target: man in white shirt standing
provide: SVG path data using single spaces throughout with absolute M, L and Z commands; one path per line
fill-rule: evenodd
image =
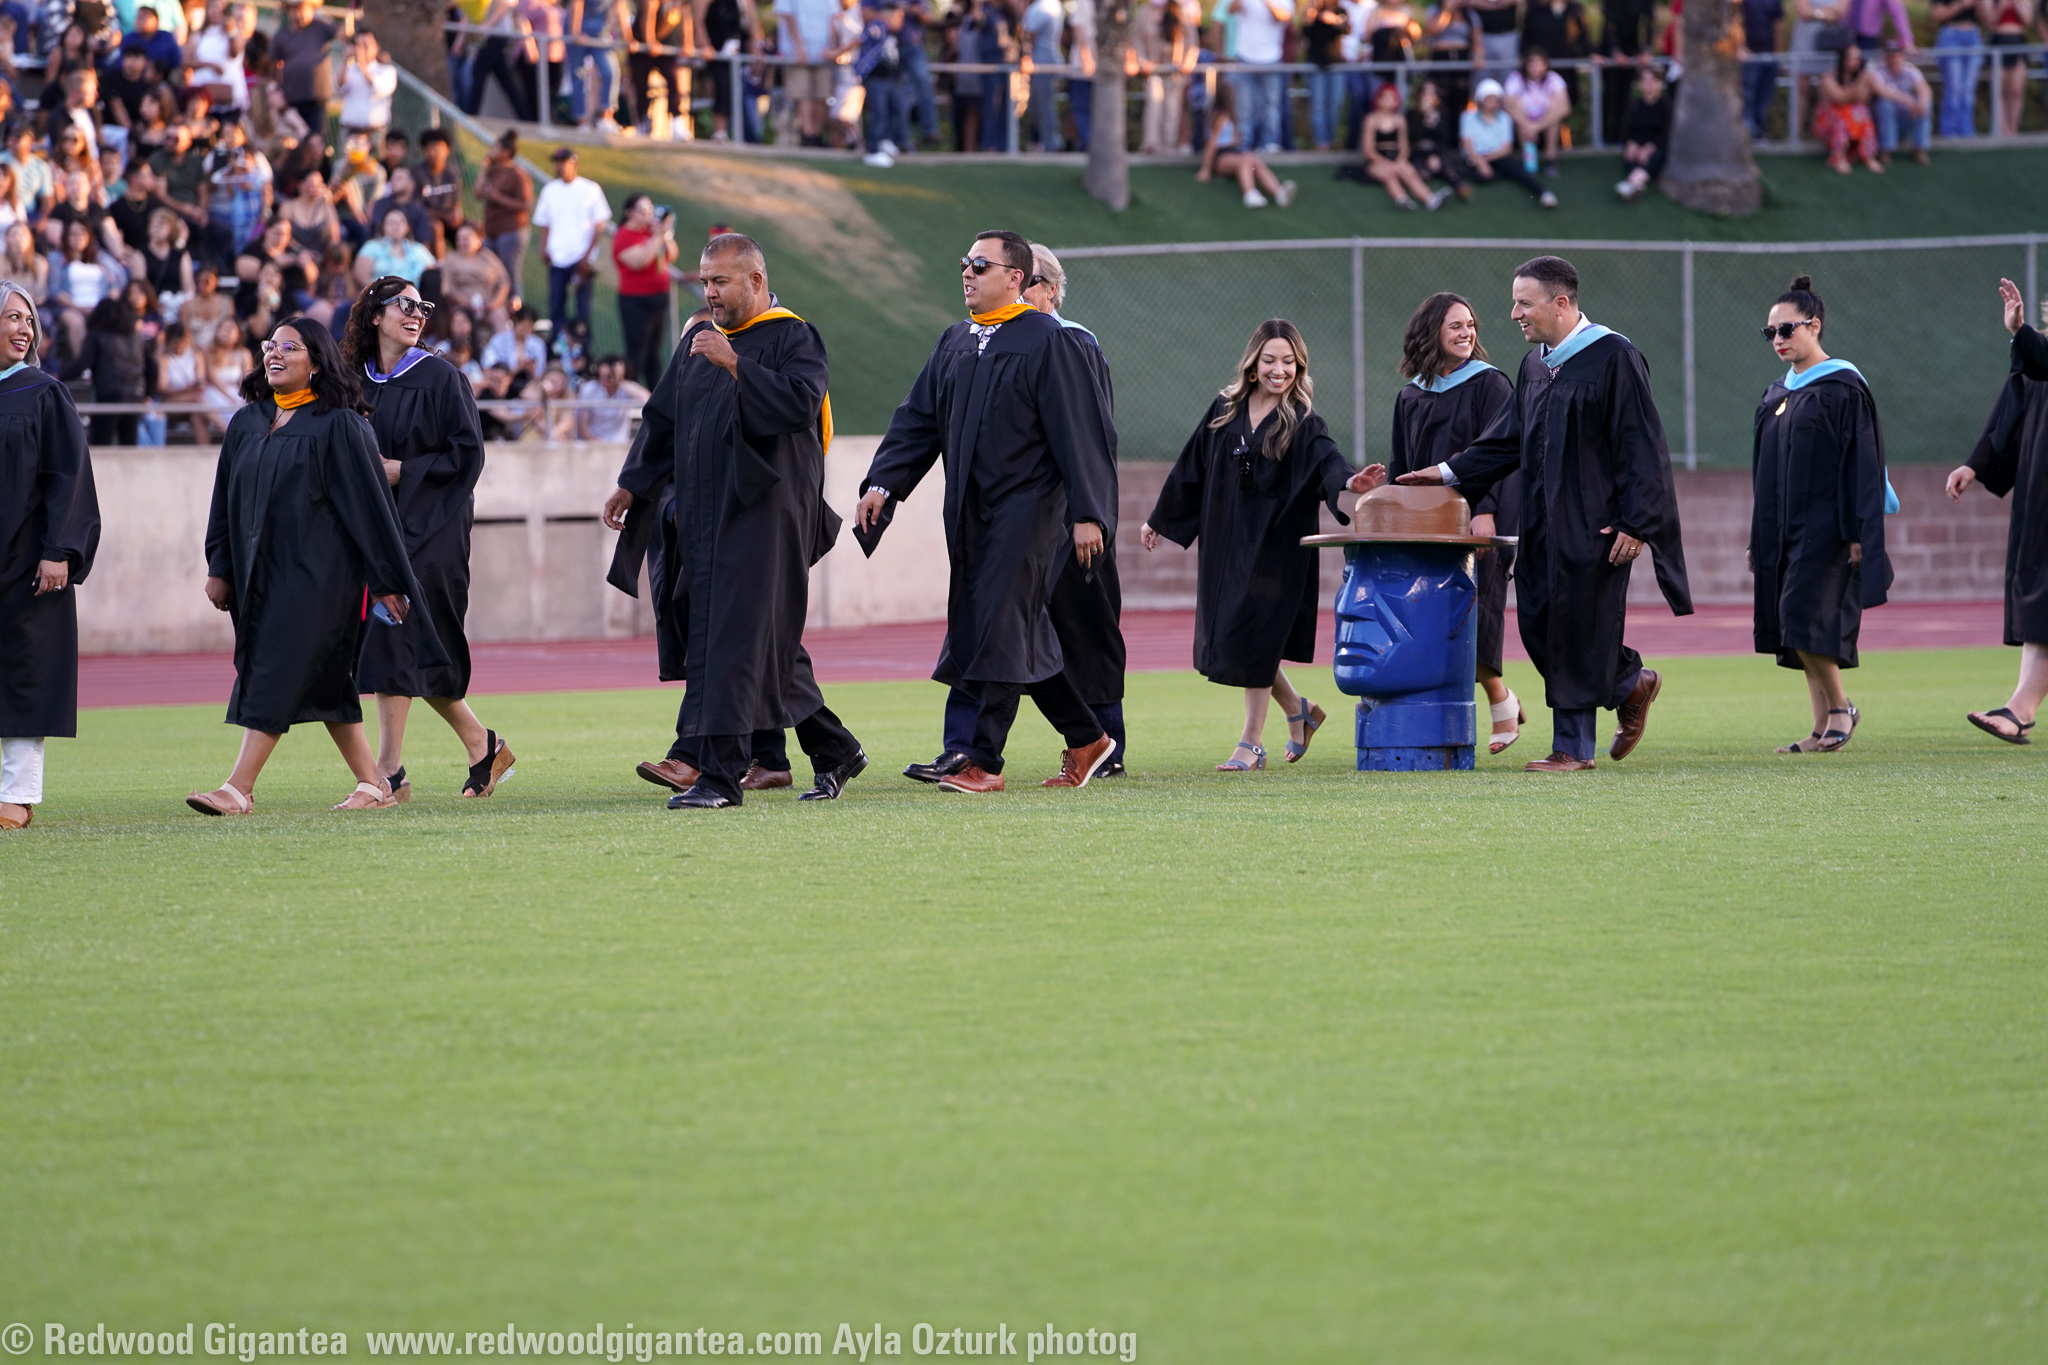
M 541 229 L 541 249 L 548 263 L 549 314 L 556 338 L 569 335 L 572 328 L 587 334 L 590 322 L 597 247 L 612 225 L 612 212 L 598 183 L 579 176 L 575 150 L 562 145 L 552 154 L 558 176 L 541 189 L 531 222 Z M 567 307 L 573 283 L 575 310 L 572 316 Z
M 1349 21 L 1348 31 L 1340 40 L 1339 50 L 1342 61 L 1347 64 L 1369 61 L 1371 57 L 1370 34 L 1376 22 L 1378 0 L 1338 0 Z M 1346 72 L 1347 111 L 1346 116 L 1346 132 L 1341 145 L 1348 150 L 1358 150 L 1359 127 L 1370 103 L 1371 89 L 1377 78 L 1367 72 Z
M 831 24 L 840 7 L 836 0 L 775 0 L 774 10 L 780 25 L 779 54 L 794 59 L 796 64 L 782 67 L 785 96 L 796 105 L 802 145 L 823 146 L 827 103 L 835 94 L 836 70 L 829 55 L 832 45 Z
M 624 443 L 630 439 L 632 422 L 636 409 L 649 399 L 649 390 L 627 379 L 625 357 L 618 355 L 610 355 L 600 359 L 595 367 L 595 377 L 585 381 L 577 394 L 580 400 L 620 404 L 615 408 L 584 409 L 578 415 L 580 437 L 584 440 Z
M 374 144 L 382 139 L 391 121 L 392 100 L 398 85 L 397 69 L 383 51 L 376 35 L 368 29 L 359 29 L 355 35 L 353 49 L 341 78 L 341 122 L 344 133 L 361 131 L 370 133 Z
M 1239 119 L 1246 145 L 1267 154 L 1279 152 L 1281 121 L 1285 117 L 1286 75 L 1278 71 L 1242 73 L 1232 78 L 1239 97 Z M 1294 0 L 1232 0 L 1228 11 L 1236 17 L 1237 61 L 1249 64 L 1277 66 L 1282 60 L 1285 35 L 1294 15 Z

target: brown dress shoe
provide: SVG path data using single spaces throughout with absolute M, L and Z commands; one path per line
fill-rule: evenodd
M 678 793 L 686 792 L 695 785 L 700 775 L 694 767 L 676 759 L 666 759 L 656 762 L 642 762 L 636 766 L 636 774 L 651 783 L 667 787 Z
M 757 763 L 752 763 L 738 784 L 743 791 L 756 791 L 793 787 L 793 774 L 788 770 L 770 770 Z
M 1643 736 L 1650 707 L 1661 691 L 1661 675 L 1655 670 L 1645 668 L 1640 671 L 1638 682 L 1617 712 L 1618 727 L 1610 748 L 1610 757 L 1618 762 L 1632 752 Z
M 969 794 L 985 794 L 1003 791 L 1005 784 L 1002 774 L 990 774 L 971 761 L 955 772 L 942 778 L 937 785 L 943 790 Z
M 1063 750 L 1062 769 L 1058 775 L 1044 780 L 1040 785 L 1050 788 L 1054 787 L 1075 788 L 1085 787 L 1094 775 L 1101 762 L 1114 748 L 1114 740 L 1105 734 L 1094 743 L 1083 748 Z
M 1588 771 L 1593 770 L 1596 766 L 1594 760 L 1578 760 L 1567 755 L 1560 751 L 1553 751 L 1548 758 L 1529 762 L 1525 766 L 1526 772 L 1557 773 Z

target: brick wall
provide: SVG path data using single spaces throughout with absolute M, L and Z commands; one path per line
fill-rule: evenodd
M 1943 491 L 1948 466 L 1896 466 L 1889 472 L 1903 509 L 1887 521 L 1887 543 L 1896 576 L 1891 596 L 1900 601 L 1983 600 L 2001 598 L 2009 505 L 1975 488 L 1958 504 L 1951 504 Z M 1677 483 L 1689 579 L 1699 604 L 1739 604 L 1751 601 L 1751 579 L 1745 567 L 1751 501 L 1749 472 L 1736 470 L 1677 471 Z M 1121 466 L 1119 560 L 1126 605 L 1131 609 L 1185 609 L 1194 603 L 1195 556 L 1168 543 L 1148 556 L 1142 549 L 1137 535 L 1170 466 L 1163 462 L 1130 462 Z M 1661 601 L 1647 563 L 1631 579 L 1631 601 Z M 1332 553 L 1321 560 L 1325 590 L 1333 593 L 1341 573 L 1341 557 Z M 1325 512 L 1325 530 L 1339 529 Z

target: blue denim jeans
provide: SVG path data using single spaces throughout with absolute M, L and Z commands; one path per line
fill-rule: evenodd
M 1779 67 L 1776 62 L 1767 60 L 1752 60 L 1744 63 L 1741 69 L 1744 120 L 1753 138 L 1759 140 L 1765 137 L 1768 119 L 1775 92 Z
M 1363 118 L 1369 110 L 1371 92 L 1378 77 L 1361 72 L 1345 73 L 1347 107 L 1344 117 L 1344 135 L 1342 145 L 1346 150 L 1360 150 L 1359 136 Z
M 1057 92 L 1059 77 L 1048 74 L 1035 74 L 1030 77 L 1029 123 L 1032 130 L 1030 137 L 1040 145 L 1041 150 L 1048 152 L 1063 151 L 1064 145 L 1060 125 Z
M 1346 73 L 1332 70 L 1317 70 L 1307 75 L 1312 139 L 1318 149 L 1338 145 L 1336 134 L 1347 87 Z
M 1872 111 L 1878 134 L 1880 149 L 1888 153 L 1897 149 L 1902 139 L 1909 141 L 1914 148 L 1924 150 L 1929 146 L 1932 128 L 1932 111 L 1913 116 L 1900 106 L 1887 99 L 1880 98 L 1872 101 Z
M 933 79 L 930 71 L 928 54 L 920 43 L 905 43 L 901 45 L 902 76 L 907 100 L 907 117 L 914 117 L 919 130 L 927 140 L 936 141 L 940 135 Z M 907 150 L 911 145 L 903 142 Z
M 1279 145 L 1283 103 L 1285 99 L 1285 76 L 1281 73 L 1246 72 L 1229 76 L 1238 99 L 1238 118 L 1243 144 L 1247 150 L 1260 151 Z
M 1968 55 L 1943 57 L 1940 61 L 1941 83 L 1939 107 L 1940 135 L 1950 138 L 1975 137 L 1976 89 L 1983 62 L 1981 51 L 1973 50 Z M 1934 43 L 1937 49 L 1978 49 L 1983 40 L 1974 26 L 1950 26 L 1943 27 Z
M 1069 78 L 1067 82 L 1068 105 L 1076 130 L 1076 141 L 1075 150 L 1085 152 L 1089 150 L 1092 126 L 1092 107 L 1093 81 Z
M 612 110 L 616 104 L 619 81 L 619 68 L 617 52 L 571 43 L 567 50 L 567 63 L 572 82 L 572 115 L 578 122 L 598 117 Z M 585 85 L 579 73 L 586 56 L 592 59 L 595 67 L 597 102 L 596 109 L 586 110 Z M 600 14 L 587 14 L 583 26 L 583 36 L 602 37 L 607 20 Z
M 869 77 L 864 83 L 866 93 L 867 139 L 870 150 L 878 149 L 885 139 L 900 149 L 914 149 L 908 126 L 904 83 L 900 77 Z

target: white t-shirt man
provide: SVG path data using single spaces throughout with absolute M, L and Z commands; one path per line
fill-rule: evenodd
M 1237 59 L 1246 63 L 1273 64 L 1282 60 L 1284 36 L 1294 13 L 1294 0 L 1246 0 L 1237 18 Z
M 372 63 L 367 76 L 352 57 L 341 77 L 341 124 L 346 129 L 383 130 L 390 125 L 393 98 L 398 85 L 397 68 L 391 62 L 381 59 Z
M 831 22 L 841 7 L 835 0 L 775 0 L 774 13 L 793 26 L 804 47 L 803 61 L 815 65 L 825 61 L 825 54 L 832 46 L 830 30 Z M 796 55 L 792 49 L 781 54 L 786 57 Z
M 599 229 L 612 221 L 612 213 L 601 188 L 590 178 L 579 176 L 573 181 L 555 179 L 541 189 L 531 220 L 533 225 L 546 228 L 545 253 L 551 266 L 564 269 L 575 266 L 588 255 L 595 243 Z
M 623 406 L 616 409 L 581 410 L 578 415 L 582 439 L 595 441 L 622 442 L 630 440 L 633 412 Z M 608 392 L 601 380 L 593 378 L 584 382 L 579 391 L 580 399 L 644 404 L 650 396 L 647 389 L 629 380 L 622 381 L 616 393 Z

